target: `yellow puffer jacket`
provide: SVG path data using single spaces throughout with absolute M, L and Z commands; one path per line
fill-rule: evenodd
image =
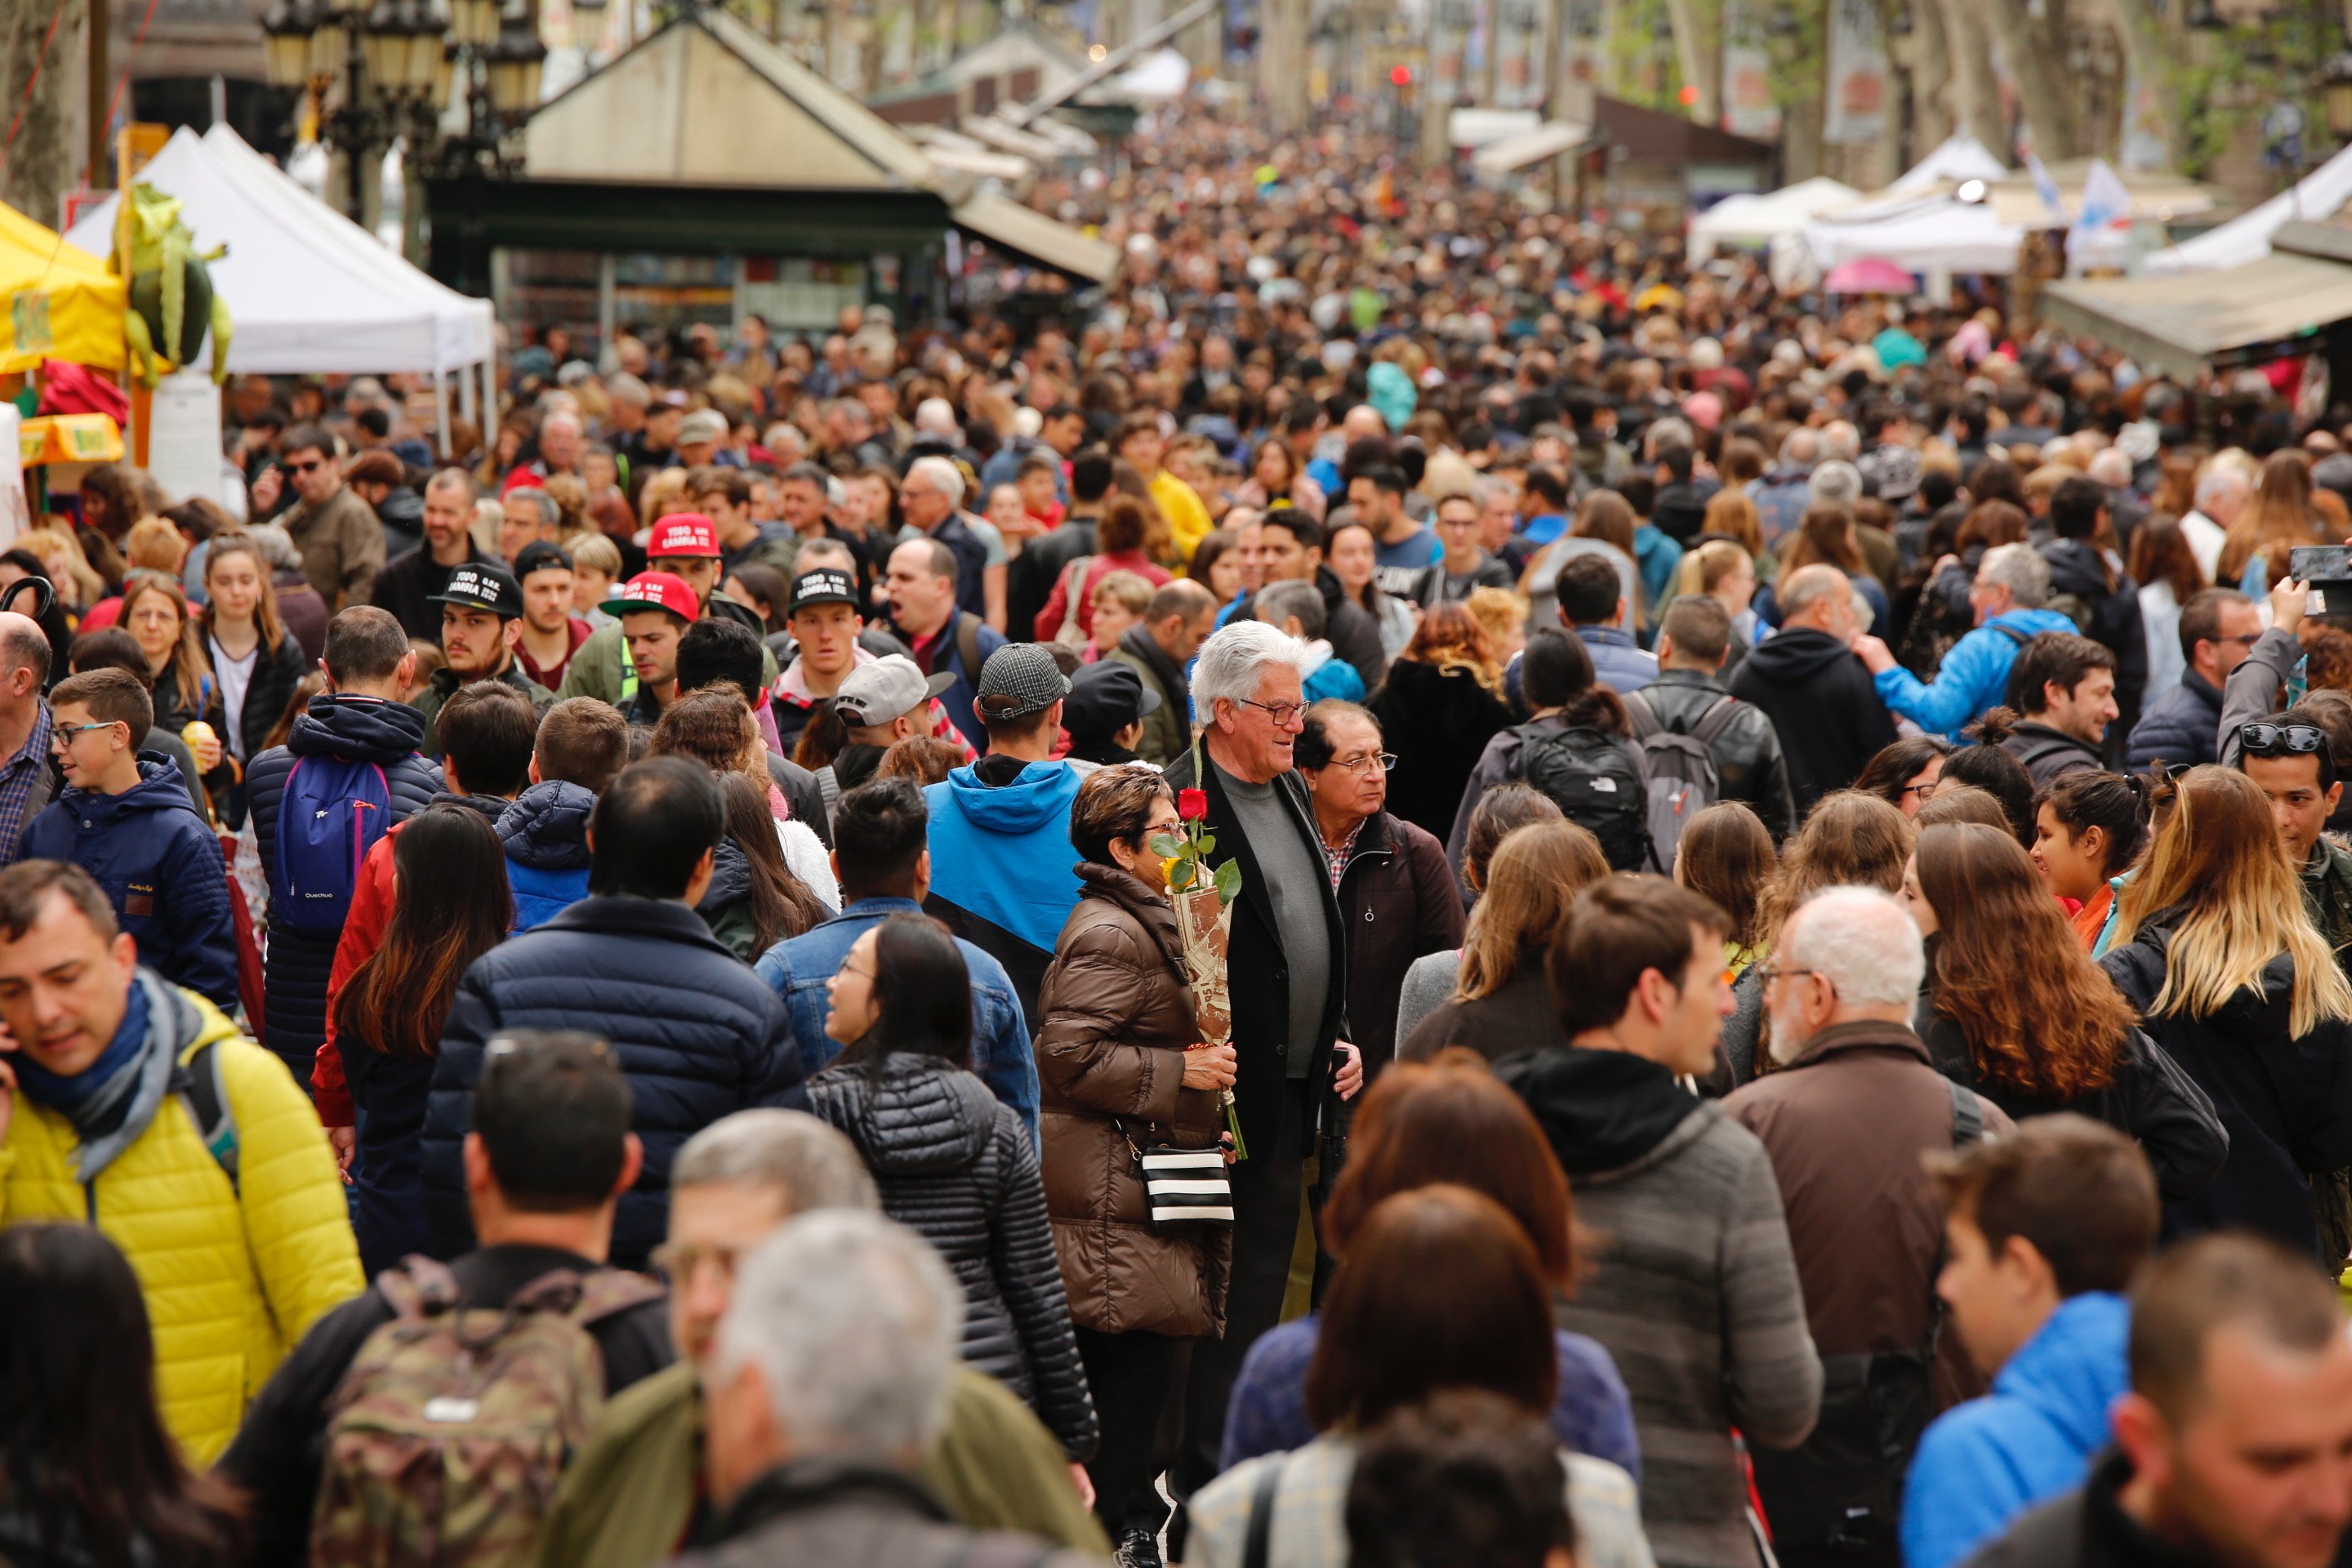
M 0 1157 L 0 1225 L 25 1220 L 93 1222 L 124 1251 L 141 1280 L 156 1342 L 158 1393 L 163 1422 L 196 1468 L 208 1467 L 232 1438 L 246 1408 L 287 1352 L 319 1317 L 364 1287 L 341 1185 L 314 1110 L 279 1059 L 238 1035 L 236 1026 L 199 995 L 178 991 L 197 1015 L 195 1033 L 180 1047 L 183 1062 L 205 1043 L 216 1042 L 221 1078 L 238 1131 L 240 1184 L 236 1188 L 202 1142 L 184 1102 L 167 1096 L 149 1130 L 84 1189 L 72 1173 L 77 1138 L 68 1121 L 18 1094 Z

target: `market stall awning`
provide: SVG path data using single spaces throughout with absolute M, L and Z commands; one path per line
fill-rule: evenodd
M 1482 176 L 1496 179 L 1545 161 L 1581 149 L 1591 142 L 1594 129 L 1588 123 L 1553 120 L 1486 143 L 1473 154 L 1474 170 Z
M 1694 262 L 1706 260 L 1720 244 L 1766 243 L 1782 235 L 1797 233 L 1811 219 L 1859 202 L 1863 194 L 1852 186 L 1824 176 L 1816 176 L 1769 193 L 1733 195 L 1693 218 L 1688 226 L 1689 252 Z
M 2209 369 L 2277 358 L 2336 322 L 2352 319 L 2352 265 L 2278 249 L 2260 259 L 2224 270 L 2168 277 L 2052 283 L 2044 291 L 2042 313 L 2062 330 L 2095 335 L 2149 371 L 2192 382 Z
M 208 266 L 216 294 L 228 304 L 234 325 L 226 367 L 234 373 L 445 372 L 487 358 L 492 337 L 488 302 L 457 294 L 410 265 L 274 169 L 223 127 L 206 137 L 183 126 L 140 174 L 140 181 L 182 200 L 184 216 L 200 252 L 226 245 L 226 254 Z M 92 249 L 110 243 L 119 195 L 99 205 L 68 232 L 68 239 Z
M 0 374 L 23 373 L 51 358 L 110 370 L 120 369 L 124 360 L 125 289 L 122 280 L 111 274 L 102 258 L 66 241 L 59 234 L 0 203 Z
M 1107 283 L 1120 259 L 1117 249 L 1010 198 L 981 192 L 952 206 L 952 218 L 956 228 L 1022 258 L 1088 283 Z
M 926 189 L 933 176 L 920 148 L 872 110 L 720 7 L 687 7 L 685 15 L 536 110 L 525 126 L 526 170 L 530 177 L 601 184 L 656 184 L 675 187 L 900 191 Z
M 1989 205 L 1934 196 L 1875 202 L 1806 224 L 1801 234 L 1816 267 L 1825 273 L 1850 260 L 1883 258 L 1908 272 L 2004 275 L 2014 271 L 2024 230 L 2004 223 Z

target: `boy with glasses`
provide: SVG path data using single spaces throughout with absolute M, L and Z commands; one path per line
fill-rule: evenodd
M 219 840 L 194 808 L 177 766 L 166 757 L 135 749 L 152 723 L 152 701 L 137 678 L 121 669 L 100 668 L 68 678 L 53 690 L 51 745 L 59 763 L 66 788 L 25 830 L 22 858 L 70 862 L 87 871 L 105 892 L 124 931 L 134 939 L 141 960 L 166 980 L 201 994 L 226 1012 L 237 1006 L 236 952 L 226 878 Z

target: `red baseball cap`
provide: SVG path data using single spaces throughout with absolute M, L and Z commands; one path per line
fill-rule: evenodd
M 692 557 L 717 558 L 721 554 L 713 521 L 702 513 L 673 513 L 659 520 L 651 530 L 647 549 L 648 559 Z
M 693 586 L 669 572 L 647 571 L 629 579 L 613 596 L 603 603 L 602 609 L 616 616 L 648 607 L 666 609 L 689 624 L 699 618 L 701 606 Z

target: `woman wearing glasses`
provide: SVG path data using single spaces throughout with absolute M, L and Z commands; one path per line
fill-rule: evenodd
M 1383 751 L 1381 726 L 1370 711 L 1349 701 L 1322 701 L 1309 708 L 1295 747 L 1295 763 L 1309 792 L 1323 852 L 1348 933 L 1347 1018 L 1366 1053 L 1365 1070 L 1372 1075 L 1393 1053 L 1399 1001 L 1405 973 L 1414 959 L 1462 946 L 1465 920 L 1459 891 L 1442 844 L 1428 831 L 1385 810 L 1390 773 L 1398 759 Z
M 2230 1137 L 2229 1155 L 2220 1173 L 2196 1199 L 2166 1205 L 2166 1232 L 2173 1236 L 2236 1226 L 2258 1229 L 2317 1256 L 2332 1273 L 2344 1264 L 2341 1237 L 2324 1246 L 2315 1214 L 2313 1175 L 2352 1166 L 2352 991 L 2325 938 L 2311 920 L 2263 786 L 2249 775 L 2209 765 L 2184 773 L 2143 866 L 2125 891 L 2115 942 L 2101 964 L 2145 1020 L 2145 1027 L 2209 1097 Z
M 1851 787 L 1876 795 L 1897 807 L 1906 818 L 1916 818 L 1922 805 L 1932 797 L 1941 780 L 1944 762 L 1954 749 L 1948 742 L 1929 734 L 1902 738 L 1875 752 Z

